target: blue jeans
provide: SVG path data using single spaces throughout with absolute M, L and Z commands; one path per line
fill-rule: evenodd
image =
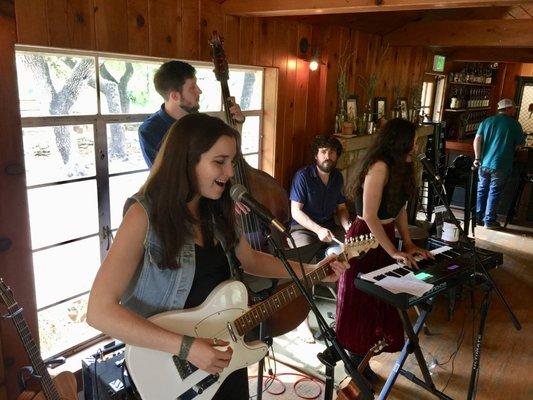
M 479 178 L 477 192 L 477 219 L 482 220 L 486 223 L 496 222 L 497 218 L 497 213 L 499 201 L 509 174 L 501 170 L 495 170 L 484 167 L 479 167 Z

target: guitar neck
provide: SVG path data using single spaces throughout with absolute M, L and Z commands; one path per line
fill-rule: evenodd
M 40 378 L 40 382 L 44 393 L 47 400 L 60 400 L 61 398 L 54 384 L 42 359 L 38 348 L 32 336 L 28 326 L 21 313 L 22 309 L 19 308 L 20 311 L 11 312 L 12 317 L 11 318 L 15 326 L 27 353 L 34 371 Z
M 232 116 L 230 110 L 230 106 L 231 108 L 232 104 L 229 99 L 230 97 L 230 93 L 227 81 L 222 80 L 220 81 L 221 87 L 221 92 L 222 92 L 224 108 L 226 120 L 227 124 L 236 129 L 236 123 Z
M 240 317 L 235 320 L 234 324 L 239 334 L 242 336 L 265 320 L 292 301 L 299 297 L 301 293 L 296 284 L 297 283 L 293 283 L 284 289 L 278 292 L 264 301 L 254 306 L 248 311 Z M 312 285 L 318 283 L 324 278 L 330 274 L 330 267 L 328 263 L 320 266 L 310 273 L 306 275 L 308 282 Z M 304 280 L 300 279 L 301 283 Z
M 369 351 L 368 351 L 363 359 L 359 364 L 357 370 L 361 375 L 368 365 L 369 362 L 373 355 L 371 350 Z

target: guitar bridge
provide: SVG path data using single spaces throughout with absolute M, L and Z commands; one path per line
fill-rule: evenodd
M 181 395 L 175 400 L 192 400 L 197 396 L 202 394 L 204 390 L 208 388 L 213 384 L 217 382 L 219 378 L 219 374 L 211 374 L 206 377 L 199 382 Z M 183 360 L 174 355 L 172 358 L 178 372 L 182 380 L 183 380 L 189 376 L 193 373 L 199 369 L 192 364 L 185 360 Z

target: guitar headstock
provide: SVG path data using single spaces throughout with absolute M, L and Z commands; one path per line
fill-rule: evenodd
M 9 309 L 15 305 L 17 305 L 17 303 L 14 298 L 13 293 L 11 289 L 8 285 L 7 286 L 1 277 L 0 280 L 0 296 L 2 300 L 2 301 L 8 309 Z
M 384 338 L 378 341 L 369 351 L 372 355 L 372 356 L 376 356 L 382 353 L 385 348 L 390 345 L 390 340 L 386 337 L 384 337 Z
M 347 260 L 354 258 L 359 257 L 365 254 L 368 250 L 377 248 L 379 244 L 373 235 L 370 232 L 369 234 L 361 235 L 354 238 L 353 237 L 345 239 L 344 248 L 344 253 L 346 254 Z
M 213 62 L 215 67 L 214 72 L 216 77 L 218 81 L 225 81 L 229 80 L 229 70 L 227 61 L 225 53 L 223 46 L 223 38 L 216 32 L 218 31 L 213 31 L 212 35 L 209 42 L 212 48 L 211 54 Z

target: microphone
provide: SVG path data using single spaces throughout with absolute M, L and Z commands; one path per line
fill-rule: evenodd
M 442 183 L 442 178 L 436 172 L 424 153 L 420 153 L 417 157 L 419 161 L 423 164 L 424 167 L 431 177 L 435 179 L 437 182 Z
M 230 195 L 232 199 L 236 202 L 240 202 L 244 204 L 248 207 L 262 220 L 266 223 L 271 225 L 283 234 L 287 234 L 287 230 L 284 225 L 275 218 L 265 207 L 252 197 L 252 196 L 243 185 L 239 184 L 232 184 L 230 191 Z

